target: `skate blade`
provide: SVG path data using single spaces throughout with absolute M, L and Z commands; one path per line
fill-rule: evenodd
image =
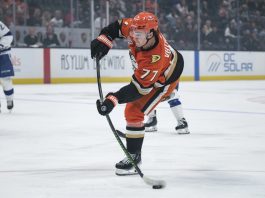
M 182 129 L 178 129 L 177 132 L 177 133 L 181 135 L 190 134 L 190 131 L 186 128 Z
M 157 132 L 157 127 L 155 126 L 151 126 L 153 127 L 145 127 L 145 132 Z
M 119 176 L 125 176 L 134 175 L 138 174 L 136 170 L 134 169 L 136 168 L 133 168 L 128 170 L 120 169 L 116 169 L 116 170 L 115 174 Z

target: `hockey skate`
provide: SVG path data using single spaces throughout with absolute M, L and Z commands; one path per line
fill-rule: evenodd
M 127 157 L 126 156 L 123 160 L 118 163 L 116 163 L 116 175 L 121 176 L 129 175 L 133 175 L 138 174 L 133 165 Z M 136 164 L 139 166 L 141 163 L 141 154 L 131 154 L 131 156 L 135 163 Z
M 186 120 L 184 119 L 186 118 L 182 118 L 182 119 L 178 121 L 178 125 L 175 127 L 175 131 L 176 130 L 178 134 L 189 134 L 190 132 L 188 128 L 188 125 Z
M 145 125 L 145 132 L 156 132 L 157 130 L 157 122 L 156 111 L 154 111 L 154 115 L 149 117 L 148 118 L 147 122 L 143 125 Z
M 11 112 L 14 106 L 13 100 L 7 100 L 7 109 Z

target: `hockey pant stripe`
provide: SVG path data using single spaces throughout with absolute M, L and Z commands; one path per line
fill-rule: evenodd
M 142 109 L 142 110 L 146 116 L 147 115 L 162 101 L 169 96 L 176 86 L 176 84 L 179 82 L 177 81 L 171 84 L 167 85 L 164 87 L 158 90 L 149 100 Z
M 14 89 L 12 89 L 10 90 L 5 91 L 4 89 L 4 94 L 7 96 L 9 96 L 13 94 L 14 93 Z
M 144 126 L 140 127 L 136 127 L 128 126 L 128 122 L 127 124 L 126 129 L 126 137 L 129 138 L 143 138 L 145 133 L 145 128 Z

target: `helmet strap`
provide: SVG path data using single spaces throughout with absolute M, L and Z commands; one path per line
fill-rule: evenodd
M 146 36 L 146 41 L 144 45 L 142 46 L 145 46 L 149 41 L 151 39 L 155 36 L 155 32 L 152 28 L 149 33 L 148 32 Z M 153 33 L 153 36 L 151 37 L 149 37 L 149 34 L 150 34 Z
M 146 37 L 146 41 L 147 40 L 145 44 L 140 48 L 143 50 L 148 50 L 154 48 L 158 43 L 158 36 L 157 32 L 152 29 L 150 32 L 153 32 L 153 36 L 150 38 Z M 153 39 L 155 39 L 154 44 L 151 44 L 151 46 L 146 46 L 151 39 L 155 38 Z

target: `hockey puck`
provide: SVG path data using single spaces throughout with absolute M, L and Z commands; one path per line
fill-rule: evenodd
M 155 189 L 160 189 L 164 186 L 160 185 L 153 185 L 152 188 Z

